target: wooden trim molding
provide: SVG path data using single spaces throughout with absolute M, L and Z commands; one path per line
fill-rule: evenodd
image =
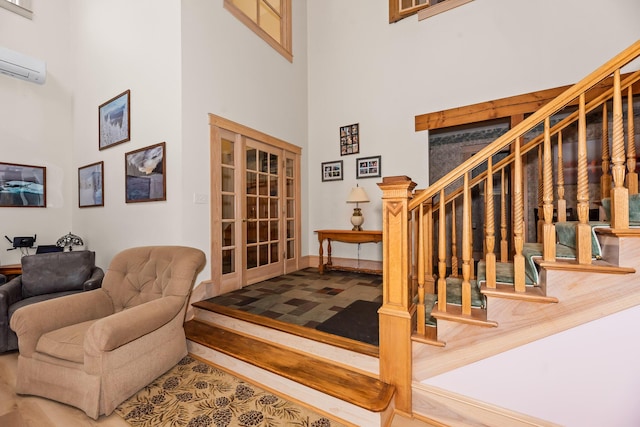
M 415 116 L 415 131 L 432 130 L 502 118 L 505 118 L 521 114 L 533 113 L 571 87 L 573 85 L 568 85 L 490 101 L 481 102 L 476 104 L 423 114 Z M 613 87 L 613 79 L 609 78 L 591 88 L 587 94 L 587 102 Z M 633 86 L 633 95 L 640 94 L 640 84 L 636 82 Z M 568 105 L 577 105 L 577 100 Z M 622 80 L 630 73 L 621 76 Z
M 418 12 L 418 20 L 420 21 L 460 6 L 469 3 L 474 0 L 447 0 L 442 2 L 426 8 L 422 9 Z

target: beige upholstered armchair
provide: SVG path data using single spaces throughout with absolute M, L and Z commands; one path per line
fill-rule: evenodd
M 89 416 L 96 419 L 103 414 L 109 415 L 118 405 L 168 370 L 187 354 L 185 333 L 183 327 L 185 312 L 191 290 L 197 274 L 205 265 L 205 254 L 198 249 L 176 246 L 151 246 L 124 250 L 114 257 L 106 273 L 100 289 L 37 303 L 17 310 L 11 318 L 11 327 L 18 335 L 19 353 L 16 393 L 42 396 L 80 408 Z

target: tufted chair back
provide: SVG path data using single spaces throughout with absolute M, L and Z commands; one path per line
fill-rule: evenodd
M 163 297 L 173 296 L 184 297 L 188 296 L 193 282 L 193 272 L 199 270 L 205 262 L 205 257 L 202 252 L 193 248 L 176 246 L 149 246 L 127 249 L 117 254 L 112 260 L 103 280 L 103 290 L 111 297 L 116 312 Z

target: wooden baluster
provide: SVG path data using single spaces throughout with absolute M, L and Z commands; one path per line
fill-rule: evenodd
M 538 165 L 537 194 L 538 216 L 536 224 L 537 228 L 537 233 L 536 234 L 538 243 L 543 243 L 543 227 L 544 223 L 543 198 L 543 169 L 542 150 L 542 146 L 538 145 Z
M 458 277 L 459 267 L 458 263 L 457 250 L 457 227 L 456 210 L 456 206 L 455 199 L 453 199 L 451 205 L 452 205 L 451 210 L 451 277 Z
M 504 167 L 501 171 L 501 185 L 500 202 L 501 206 L 500 217 L 500 227 L 501 233 L 500 250 L 501 262 L 505 263 L 508 262 L 508 252 L 507 229 L 506 200 L 506 192 L 507 188 L 506 183 L 505 170 Z
M 632 87 L 630 85 L 628 91 L 627 114 L 628 127 L 627 128 L 627 170 L 628 170 L 626 178 L 627 182 L 628 194 L 638 194 L 638 176 L 635 171 L 636 167 L 636 155 L 635 140 L 633 104 L 633 94 Z
M 578 223 L 576 226 L 576 256 L 578 264 L 590 264 L 592 256 L 591 235 L 591 228 L 588 222 L 589 211 L 588 170 L 586 131 L 585 94 L 581 93 L 579 100 L 578 139 L 577 170 L 577 203 Z
M 469 275 L 470 279 L 475 279 L 475 263 L 473 247 L 473 229 L 472 225 L 473 223 L 472 219 L 473 213 L 473 209 L 471 201 L 471 188 L 470 191 L 469 211 L 467 221 L 469 222 L 468 226 L 469 234 L 469 238 L 468 245 L 469 243 L 470 263 L 470 270 Z
M 425 275 L 425 292 L 431 294 L 435 293 L 434 265 L 433 266 L 434 256 L 434 247 L 433 249 L 434 235 L 433 207 L 431 199 L 424 203 L 426 209 L 426 213 L 423 217 L 422 226 L 424 230 L 424 239 L 425 251 L 424 255 Z
M 470 203 L 471 198 L 469 184 L 469 172 L 464 173 L 463 196 L 462 223 L 462 315 L 471 315 L 471 289 L 470 285 L 471 269 L 470 263 L 471 261 L 471 251 L 470 236 L 471 236 Z
M 564 175 L 563 157 L 562 146 L 562 134 L 561 130 L 558 134 L 557 145 L 558 154 L 557 159 L 557 191 L 558 195 L 557 206 L 557 222 L 566 222 L 566 202 L 565 198 Z
M 418 293 L 417 320 L 417 332 L 424 337 L 426 326 L 425 299 L 425 291 L 424 287 L 425 279 L 425 246 L 427 243 L 424 238 L 425 233 L 423 220 L 424 212 L 424 206 L 422 203 L 418 210 L 418 233 L 416 241 L 417 251 L 417 271 Z
M 489 288 L 496 288 L 496 256 L 494 252 L 495 244 L 495 224 L 494 211 L 493 188 L 493 172 L 492 157 L 489 157 L 487 161 L 487 178 L 485 188 L 485 204 L 486 208 L 485 231 L 485 247 L 486 251 L 485 256 L 486 272 L 486 286 Z
M 513 188 L 514 208 L 514 218 L 513 222 L 514 226 L 514 288 L 516 292 L 525 292 L 525 260 L 522 253 L 524 242 L 524 214 L 523 177 L 521 151 L 522 136 L 515 141 L 515 158 L 514 163 L 515 167 Z
M 610 195 L 611 185 L 610 162 L 609 137 L 608 126 L 608 117 L 607 104 L 606 101 L 603 105 L 602 118 L 602 175 L 600 180 L 601 188 L 601 199 L 608 198 Z
M 548 116 L 544 121 L 543 164 L 543 208 L 544 212 L 543 239 L 543 259 L 546 261 L 555 261 L 556 255 L 556 237 L 555 226 L 553 223 L 553 171 L 551 147 L 550 126 L 550 121 Z
M 438 270 L 438 283 L 437 287 L 438 293 L 438 310 L 442 312 L 446 312 L 446 305 L 447 301 L 446 292 L 446 228 L 445 195 L 444 189 L 442 189 L 439 198 L 439 210 L 438 239 L 438 253 L 439 257 Z
M 624 136 L 622 112 L 622 99 L 620 83 L 620 71 L 616 70 L 614 74 L 613 109 L 612 150 L 612 176 L 613 186 L 610 193 L 611 201 L 611 227 L 615 229 L 628 229 L 629 225 L 628 202 L 628 189 L 624 187 L 625 177 L 625 159 Z

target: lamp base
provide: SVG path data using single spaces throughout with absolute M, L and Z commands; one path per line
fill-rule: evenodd
M 351 218 L 351 222 L 353 226 L 352 231 L 363 231 L 362 227 L 361 227 L 364 222 L 364 218 L 362 215 L 361 209 L 359 208 L 354 208 L 354 210 Z

